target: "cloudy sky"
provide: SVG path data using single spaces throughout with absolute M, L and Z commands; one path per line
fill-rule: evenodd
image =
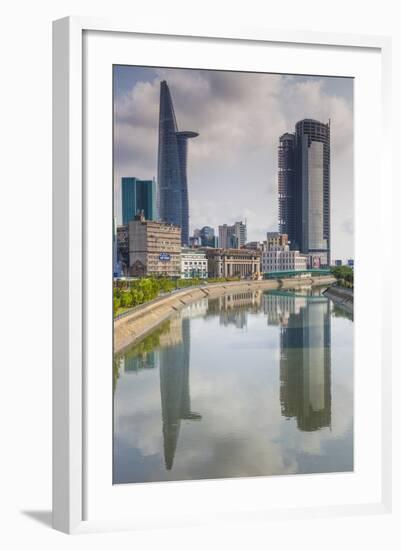
M 249 240 L 264 240 L 266 231 L 277 230 L 278 205 L 277 184 L 277 150 L 279 136 L 287 131 L 294 131 L 295 123 L 304 118 L 314 118 L 324 122 L 331 120 L 331 171 L 332 259 L 353 257 L 353 80 L 348 78 L 285 75 L 182 69 L 148 68 L 117 65 L 114 69 L 114 182 L 116 215 L 121 221 L 121 177 L 128 175 L 148 180 L 157 176 L 158 118 L 160 81 L 165 79 L 170 87 L 179 130 L 199 131 L 199 137 L 189 141 L 188 164 L 188 177 L 190 208 L 190 230 L 207 225 L 217 228 L 221 224 L 247 220 Z

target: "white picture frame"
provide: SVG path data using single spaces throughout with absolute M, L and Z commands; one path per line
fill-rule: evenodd
M 69 533 L 103 530 L 142 528 L 153 524 L 180 525 L 202 522 L 202 518 L 185 517 L 178 511 L 163 519 L 148 515 L 127 517 L 109 516 L 105 508 L 94 517 L 87 518 L 88 492 L 85 488 L 90 464 L 85 458 L 91 426 L 87 413 L 88 378 L 86 370 L 89 344 L 87 319 L 91 314 L 86 296 L 88 288 L 85 272 L 89 264 L 87 231 L 90 218 L 85 216 L 85 156 L 88 152 L 84 138 L 85 102 L 84 88 L 86 75 L 83 66 L 85 51 L 84 33 L 109 33 L 109 38 L 133 36 L 156 40 L 162 37 L 174 37 L 189 43 L 193 41 L 213 44 L 219 40 L 228 45 L 244 43 L 250 46 L 268 44 L 288 45 L 312 52 L 315 47 L 339 48 L 344 52 L 373 51 L 380 57 L 381 96 L 375 108 L 380 110 L 380 133 L 376 138 L 380 143 L 381 157 L 377 169 L 380 180 L 379 193 L 391 195 L 391 170 L 387 144 L 390 139 L 390 67 L 391 43 L 388 37 L 341 35 L 326 33 L 275 31 L 262 29 L 183 29 L 172 24 L 165 28 L 143 28 L 138 24 L 79 17 L 69 17 L 54 22 L 53 42 L 53 528 Z M 391 383 L 390 333 L 380 325 L 380 341 L 378 345 L 378 387 L 377 413 L 380 406 L 380 421 L 376 431 L 380 436 L 380 458 L 376 465 L 380 473 L 380 498 L 361 502 L 354 499 L 340 503 L 322 502 L 322 506 L 297 504 L 267 510 L 257 505 L 243 514 L 247 519 L 259 521 L 275 517 L 310 517 L 314 515 L 333 515 L 383 513 L 391 509 L 390 431 Z M 246 483 L 255 485 L 259 480 L 236 480 L 232 486 L 203 481 L 196 489 L 205 493 L 209 484 L 214 493 L 243 491 Z M 377 301 L 381 320 L 389 314 L 389 292 L 386 298 Z M 235 502 L 232 510 L 215 517 L 222 521 L 235 515 Z M 361 244 L 357 266 L 363 266 L 366 250 Z M 178 490 L 190 494 L 194 484 L 181 484 Z M 361 323 L 364 316 L 362 310 L 364 291 L 361 283 L 360 301 Z M 382 249 L 384 255 L 389 255 L 390 243 L 386 243 Z M 384 207 L 376 213 L 384 224 Z M 212 516 L 205 511 L 204 521 L 210 521 Z M 358 297 L 355 308 L 358 313 Z

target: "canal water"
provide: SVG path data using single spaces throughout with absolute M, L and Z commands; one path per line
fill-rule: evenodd
M 162 324 L 143 340 L 114 358 L 114 444 L 113 483 L 124 483 L 349 471 L 353 470 L 353 318 L 324 296 L 321 289 L 308 289 L 294 291 L 246 292 L 200 301 L 190 305 Z

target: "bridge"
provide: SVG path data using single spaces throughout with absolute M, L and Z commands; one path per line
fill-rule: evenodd
M 321 303 L 327 302 L 327 297 L 323 294 L 315 294 L 317 295 L 309 294 L 305 294 L 291 290 L 273 290 L 268 292 L 268 296 L 275 296 L 287 298 L 302 298 L 308 301 L 323 302 Z
M 318 269 L 296 270 L 290 270 L 269 272 L 263 274 L 263 279 L 278 279 L 296 277 L 308 276 L 312 277 L 327 276 L 333 274 L 330 268 L 326 269 Z

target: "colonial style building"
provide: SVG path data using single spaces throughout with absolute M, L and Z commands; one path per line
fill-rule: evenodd
M 181 277 L 181 228 L 175 225 L 166 223 L 146 220 L 142 214 L 137 216 L 133 221 L 129 222 L 129 274 L 132 276 L 156 276 Z
M 256 279 L 260 277 L 260 268 L 261 252 L 256 250 L 239 249 L 233 248 L 225 249 L 220 248 L 216 249 L 205 249 L 206 256 L 208 260 L 209 277 L 236 277 Z
M 182 248 L 181 253 L 181 278 L 187 279 L 192 278 L 208 278 L 208 261 L 205 252 L 199 250 L 187 248 Z

